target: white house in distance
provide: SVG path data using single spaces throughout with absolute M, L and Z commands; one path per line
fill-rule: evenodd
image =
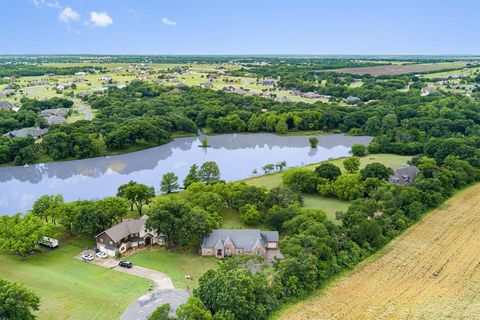
M 157 244 L 163 245 L 165 242 L 165 236 L 162 235 L 158 236 L 154 231 L 145 229 L 145 226 L 148 216 L 144 215 L 140 219 L 134 220 L 132 219 L 123 221 L 120 223 L 102 232 L 95 237 L 96 239 L 97 248 L 102 252 L 106 253 L 110 256 L 115 256 L 117 252 L 123 253 L 129 249 L 149 246 Z

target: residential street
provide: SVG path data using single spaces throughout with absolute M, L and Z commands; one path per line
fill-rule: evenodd
M 77 102 L 78 103 L 74 103 L 76 104 L 74 105 L 78 107 L 78 111 L 81 113 L 85 114 L 85 120 L 89 120 L 88 121 L 92 120 L 93 117 L 92 112 L 89 106 L 85 105 L 87 104 Z

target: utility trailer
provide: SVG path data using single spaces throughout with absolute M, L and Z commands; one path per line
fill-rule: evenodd
M 50 248 L 57 248 L 58 246 L 58 240 L 48 237 L 44 236 L 39 240 L 39 244 Z

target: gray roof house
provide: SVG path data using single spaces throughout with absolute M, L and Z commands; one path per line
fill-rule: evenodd
M 17 130 L 11 131 L 3 135 L 3 136 L 11 138 L 20 137 L 26 137 L 30 136 L 36 139 L 43 137 L 43 136 L 48 130 L 47 128 L 43 129 L 29 128 L 24 128 Z
M 394 171 L 394 175 L 390 176 L 389 181 L 394 184 L 399 186 L 403 186 L 410 185 L 418 174 L 420 173 L 419 169 L 415 166 L 405 166 L 399 168 Z
M 430 87 L 425 87 L 421 89 L 421 94 L 419 95 L 424 96 L 426 96 L 433 93 L 438 93 L 438 90 L 434 89 L 436 88 Z
M 45 109 L 40 112 L 42 116 L 46 117 L 48 116 L 52 116 L 52 115 L 64 117 L 68 114 L 68 110 L 64 108 L 58 108 L 54 109 Z
M 9 110 L 13 110 L 11 109 L 15 106 L 13 104 L 7 101 L 0 101 L 0 110 L 8 111 Z
M 214 256 L 218 258 L 222 258 L 239 254 L 251 254 L 263 256 L 267 256 L 268 251 L 273 251 L 279 253 L 278 248 L 279 236 L 278 231 L 264 231 L 256 229 L 216 229 L 203 238 L 201 245 L 201 254 L 204 256 Z
M 0 91 L 0 97 L 5 98 L 3 97 L 8 97 L 14 95 L 15 95 L 15 91 L 10 89 L 6 89 L 8 90 L 4 90 Z
M 203 88 L 211 88 L 213 87 L 212 83 L 200 83 L 200 86 Z
M 349 103 L 361 101 L 359 100 L 361 99 L 355 96 L 349 96 L 344 100 Z
M 44 80 L 37 80 L 35 81 L 31 81 L 27 83 L 29 84 L 26 84 L 30 87 L 31 86 L 40 86 L 49 85 L 49 82 Z
M 263 79 L 265 80 L 261 80 L 260 83 L 261 85 L 266 86 L 273 86 L 275 85 L 275 81 L 270 79 Z
M 106 253 L 111 256 L 115 256 L 117 252 L 122 253 L 131 248 L 142 247 L 157 244 L 164 244 L 165 238 L 163 235 L 157 236 L 156 232 L 146 229 L 145 226 L 148 216 L 144 215 L 139 219 L 126 220 L 102 232 L 95 237 L 96 238 L 97 248 L 101 251 Z
M 66 118 L 62 116 L 50 115 L 52 116 L 44 117 L 48 124 L 59 124 L 65 122 Z

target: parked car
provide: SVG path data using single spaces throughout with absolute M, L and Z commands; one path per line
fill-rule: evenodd
M 120 267 L 127 268 L 132 268 L 133 266 L 134 265 L 130 262 L 126 261 L 120 261 L 119 264 Z
M 105 259 L 109 256 L 104 252 L 99 251 L 98 253 L 97 251 L 96 255 L 95 253 L 96 257 L 100 258 Z
M 82 255 L 82 259 L 85 261 L 93 261 L 94 258 L 93 257 L 91 254 L 86 253 Z
M 39 240 L 39 244 L 50 248 L 54 248 L 58 247 L 58 240 L 48 237 L 44 236 Z

